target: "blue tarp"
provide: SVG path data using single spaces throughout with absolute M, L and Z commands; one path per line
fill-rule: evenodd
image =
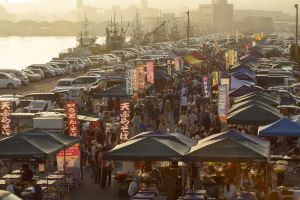
M 287 118 L 283 118 L 271 124 L 264 126 L 259 127 L 258 135 L 262 137 L 282 136 L 291 137 L 300 137 L 300 124 L 297 123 Z

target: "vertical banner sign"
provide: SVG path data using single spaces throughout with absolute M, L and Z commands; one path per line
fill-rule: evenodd
M 238 63 L 238 51 L 234 51 L 234 64 Z
M 203 83 L 204 93 L 204 97 L 206 98 L 210 98 L 210 81 L 208 77 L 206 76 L 205 75 L 202 79 Z
M 228 110 L 228 96 L 227 85 L 219 85 L 218 88 L 219 92 L 218 105 L 218 113 L 219 117 L 222 122 L 226 122 L 227 118 Z
M 126 91 L 128 95 L 133 95 L 134 93 L 134 86 L 133 81 L 132 70 L 127 70 L 126 73 Z
M 140 66 L 139 68 L 138 66 L 138 85 L 140 90 L 144 90 L 145 86 L 145 79 L 144 66 Z
M 176 57 L 175 60 L 175 70 L 177 71 L 181 71 L 180 61 L 180 57 Z
M 69 135 L 74 137 L 78 137 L 78 124 L 77 111 L 77 107 L 75 102 L 67 102 L 66 107 L 66 112 L 68 121 L 68 125 Z
M 138 70 L 137 69 L 133 69 L 132 72 L 132 77 L 134 89 L 135 93 L 136 92 L 139 90 L 139 85 L 138 74 Z
M 219 85 L 219 72 L 217 71 L 213 71 L 212 74 L 212 79 L 211 77 L 212 82 L 210 83 L 212 83 L 212 87 Z M 215 90 L 215 89 L 211 92 L 215 94 L 218 93 L 218 90 Z
M 233 66 L 235 62 L 234 57 L 234 50 L 229 50 L 230 54 L 229 52 L 230 56 L 229 55 L 230 58 L 230 66 Z
M 58 170 L 60 171 L 64 171 L 64 170 L 68 171 L 75 167 L 78 168 L 80 167 L 79 157 L 80 153 L 80 149 L 79 144 L 77 144 L 69 148 L 64 151 L 59 152 L 56 157 L 57 157 L 57 162 Z M 76 103 L 74 102 L 67 102 L 66 105 L 66 113 L 68 124 L 69 135 L 73 137 L 79 137 L 77 109 Z
M 167 74 L 170 76 L 172 76 L 172 69 L 175 64 L 176 63 L 172 60 L 167 60 Z
M 153 62 L 147 62 L 147 82 L 152 83 L 150 84 L 154 84 L 154 66 Z
M 225 54 L 226 67 L 229 68 L 230 67 L 229 60 L 229 51 L 226 51 Z
M 128 102 L 121 102 L 120 107 L 120 137 L 121 143 L 126 142 L 128 140 L 130 124 L 130 103 Z
M 218 71 L 214 71 L 213 73 L 212 71 L 212 86 L 220 85 L 219 84 L 219 72 Z
M 11 135 L 13 131 L 11 125 L 11 111 L 12 113 L 11 102 L 9 101 L 2 101 L 0 104 L 0 112 L 2 113 L 1 122 L 1 132 L 3 135 L 7 135 L 7 136 Z

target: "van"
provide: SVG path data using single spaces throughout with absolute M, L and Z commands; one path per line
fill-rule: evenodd
M 20 70 L 10 69 L 0 69 L 0 72 L 4 72 L 10 74 L 11 74 L 21 81 L 22 85 L 28 85 L 29 83 L 29 79 L 24 72 Z

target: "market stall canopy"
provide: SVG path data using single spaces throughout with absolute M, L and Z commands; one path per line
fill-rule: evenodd
M 245 70 L 246 71 L 239 70 L 230 74 L 231 75 L 240 80 L 245 80 L 250 82 L 254 82 L 252 81 L 254 80 L 256 76 L 254 72 L 250 72 Z
M 114 98 L 112 97 L 118 98 L 116 97 L 123 98 L 131 98 L 131 95 L 128 95 L 126 89 L 126 82 L 124 82 L 120 84 L 107 89 L 99 92 L 98 93 L 94 93 L 92 96 L 95 98 L 111 97 Z
M 231 108 L 229 112 L 229 114 L 246 107 L 252 105 L 256 104 L 267 108 L 275 112 L 279 113 L 279 110 L 274 107 L 273 107 L 270 105 L 265 103 L 258 100 L 247 100 L 249 101 L 244 101 L 237 104 L 234 104 Z
M 228 131 L 223 133 L 215 134 L 206 138 L 199 140 L 198 144 L 191 149 L 189 153 L 184 156 L 184 160 L 192 161 L 190 160 L 200 161 L 223 162 L 242 162 L 265 161 L 268 159 L 270 151 L 270 144 L 268 141 L 257 138 L 257 137 L 232 131 Z
M 157 80 L 170 80 L 170 77 L 163 72 L 164 71 L 159 70 L 155 70 L 154 75 L 154 79 Z
M 195 58 L 191 55 L 186 56 L 184 57 L 184 61 L 188 63 L 190 65 L 197 66 L 195 65 L 199 65 L 204 61 L 199 60 Z
M 190 147 L 183 144 L 179 142 L 174 141 L 167 138 L 145 137 L 140 138 L 132 139 L 122 144 L 118 145 L 109 152 L 105 154 L 105 159 L 112 160 L 136 161 L 145 161 L 149 160 L 154 161 L 176 161 L 181 159 L 183 155 L 187 153 L 190 149 Z
M 241 87 L 230 92 L 229 95 L 231 97 L 238 97 L 243 96 L 245 95 L 256 91 L 259 90 L 263 91 L 263 88 L 256 86 L 250 86 L 245 85 L 241 86 Z
M 0 159 L 29 159 L 33 158 L 40 159 L 46 159 L 48 155 L 53 155 L 64 149 L 65 149 L 79 143 L 79 139 L 77 138 L 68 136 L 63 134 L 55 133 L 51 133 L 41 129 L 38 128 L 23 132 L 22 132 L 10 137 L 5 138 L 0 141 Z
M 252 82 L 247 81 L 243 80 L 240 80 L 235 77 L 231 75 L 230 78 L 230 88 L 231 90 L 235 90 L 235 89 L 239 88 L 244 85 L 249 86 L 253 85 L 254 87 L 254 83 Z
M 275 107 L 279 105 L 279 101 L 275 99 L 269 95 L 263 92 L 257 91 L 254 92 L 240 97 L 238 97 L 234 102 L 234 104 L 236 104 L 240 103 L 244 101 L 256 100 L 270 105 L 275 106 Z
M 243 62 L 241 63 L 246 62 L 252 62 L 250 61 L 254 62 L 258 62 L 259 60 L 259 58 L 255 57 L 255 56 L 250 54 L 246 54 L 246 55 L 241 57 L 240 60 L 240 62 Z
M 207 58 L 198 51 L 194 51 L 194 53 L 193 51 L 191 55 L 195 58 L 199 60 L 207 60 Z
M 283 56 L 283 52 L 279 49 L 277 48 L 274 48 L 266 50 L 265 55 L 267 58 L 276 57 L 281 57 Z
M 258 104 L 254 104 L 249 106 L 240 109 L 230 114 L 227 119 L 227 123 L 230 124 L 235 124 L 254 125 L 265 125 L 281 119 L 283 116 L 277 112 L 265 107 Z
M 184 145 L 191 147 L 197 144 L 197 141 L 189 137 L 179 133 L 167 133 L 160 131 L 150 131 L 148 132 L 144 132 L 130 139 L 130 140 L 140 138 L 150 137 L 155 138 L 163 138 L 168 139 L 175 142 L 181 143 Z
M 264 126 L 259 127 L 258 134 L 261 137 L 273 137 L 277 136 L 288 137 L 300 137 L 300 124 L 297 123 L 287 118 L 283 118 L 271 124 Z

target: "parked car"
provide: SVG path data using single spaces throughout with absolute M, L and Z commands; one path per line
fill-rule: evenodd
M 94 83 L 100 80 L 102 78 L 99 76 L 81 76 L 76 78 L 72 81 L 73 88 L 74 87 L 79 88 L 84 88 L 89 87 Z
M 54 89 L 53 92 L 54 92 L 62 90 L 67 90 L 71 88 L 72 88 L 72 81 L 75 79 L 71 78 L 66 78 L 58 80 L 57 84 Z
M 55 70 L 52 69 L 52 66 L 51 68 L 45 64 L 33 64 L 35 65 L 31 65 L 27 67 L 26 66 L 26 70 L 38 69 L 42 70 L 46 78 L 52 77 L 56 77 L 57 74 L 56 74 Z
M 63 60 L 69 61 L 67 62 L 71 63 L 73 71 L 79 71 L 84 69 L 84 67 L 80 62 L 78 59 L 79 58 L 66 58 Z
M 28 111 L 26 112 L 33 113 L 34 113 L 46 111 L 49 106 L 47 101 L 43 100 L 35 100 L 31 102 L 30 103 L 28 107 L 26 107 L 24 108 Z
M 22 85 L 27 85 L 29 83 L 29 79 L 24 72 L 20 70 L 10 69 L 0 69 L 0 72 L 3 72 L 11 74 L 17 78 L 21 81 Z
M 41 75 L 37 74 L 30 70 L 25 70 L 23 71 L 29 79 L 30 82 L 33 82 L 38 81 L 42 79 Z
M 38 74 L 41 78 L 41 79 L 45 78 L 45 76 L 43 70 L 39 69 L 32 69 L 28 70 L 25 71 L 31 71 L 36 74 Z
M 0 87 L 3 88 L 11 89 L 21 87 L 22 83 L 21 82 L 18 78 L 15 77 L 10 74 L 4 72 L 0 72 Z
M 53 63 L 51 63 L 47 64 L 47 65 L 52 67 L 55 71 L 57 74 L 57 75 L 61 75 L 62 76 L 66 75 L 66 73 L 65 69 L 60 68 L 57 64 Z
M 46 63 L 50 65 L 54 64 L 59 67 L 59 68 L 64 70 L 66 76 L 67 75 L 68 75 L 72 73 L 72 68 L 68 62 L 60 61 L 53 61 Z

